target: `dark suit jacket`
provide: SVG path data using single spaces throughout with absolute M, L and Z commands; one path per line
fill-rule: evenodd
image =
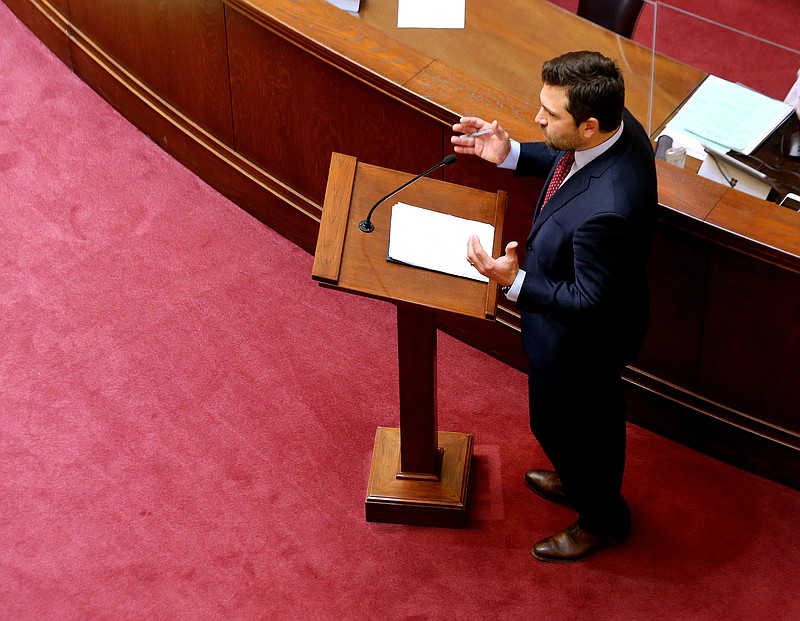
M 522 315 L 523 346 L 533 367 L 544 370 L 568 369 L 569 365 L 584 364 L 621 367 L 632 361 L 641 346 L 646 330 L 648 311 L 646 265 L 657 205 L 657 184 L 654 158 L 650 140 L 641 125 L 626 111 L 622 136 L 610 149 L 574 174 L 538 213 L 545 190 L 538 200 L 532 229 L 527 240 L 524 267 L 526 274 L 517 303 Z M 522 144 L 516 174 L 547 176 L 546 187 L 555 165 L 563 153 L 551 150 L 543 143 Z

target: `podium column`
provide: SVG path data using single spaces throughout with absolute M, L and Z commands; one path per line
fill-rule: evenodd
M 436 330 L 434 313 L 422 307 L 407 305 L 397 305 L 400 406 L 400 429 L 379 427 L 376 433 L 366 501 L 366 521 L 453 527 L 464 527 L 466 520 L 466 500 L 473 446 L 472 434 L 438 431 L 436 383 Z
M 440 470 L 440 454 L 438 440 L 436 378 L 436 330 L 434 314 L 426 309 L 412 306 L 397 305 L 398 356 L 400 393 L 400 457 L 399 478 L 413 480 L 439 480 Z

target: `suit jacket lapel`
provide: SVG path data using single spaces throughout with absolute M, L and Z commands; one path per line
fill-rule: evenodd
M 594 161 L 586 167 L 578 171 L 558 190 L 541 210 L 537 207 L 537 212 L 534 219 L 531 231 L 528 237 L 528 242 L 532 239 L 547 219 L 561 208 L 565 206 L 572 200 L 587 190 L 591 176 L 590 174 L 584 174 Z
M 550 172 L 537 205 L 532 227 L 527 240 L 529 243 L 546 220 L 552 215 L 582 193 L 587 191 L 590 181 L 594 177 L 601 177 L 619 158 L 625 151 L 627 144 L 627 132 L 623 130 L 623 135 L 610 149 L 580 169 L 564 183 L 540 211 L 539 207 L 555 170 L 555 165 Z

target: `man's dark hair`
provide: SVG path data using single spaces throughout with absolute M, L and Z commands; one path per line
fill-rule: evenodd
M 593 117 L 599 121 L 600 129 L 605 132 L 615 130 L 621 123 L 624 106 L 625 90 L 623 76 L 615 62 L 599 53 L 591 51 L 579 51 L 567 53 L 545 62 L 542 68 L 542 80 L 546 85 L 566 88 L 568 99 L 567 110 L 573 117 L 577 125 Z

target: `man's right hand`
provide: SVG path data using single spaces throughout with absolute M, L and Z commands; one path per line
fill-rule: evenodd
M 500 127 L 496 121 L 489 123 L 477 117 L 462 117 L 459 123 L 453 124 L 453 131 L 460 135 L 451 137 L 451 142 L 454 146 L 454 151 L 459 154 L 476 155 L 492 163 L 499 164 L 506 159 L 510 151 L 510 138 L 507 132 Z M 491 132 L 477 137 L 470 137 L 468 134 L 490 128 Z

